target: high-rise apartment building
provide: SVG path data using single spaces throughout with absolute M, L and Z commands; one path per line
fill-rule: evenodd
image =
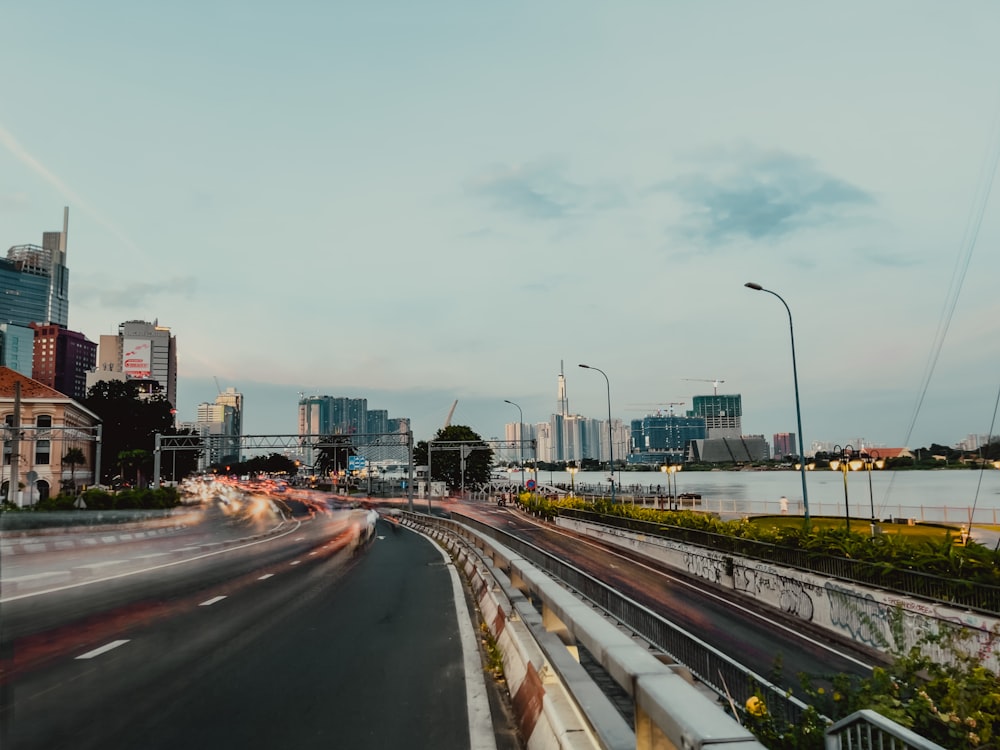
M 741 419 L 742 415 L 741 395 L 737 394 L 694 395 L 691 415 L 704 418 L 708 439 L 717 438 L 739 438 L 742 433 Z
M 302 395 L 298 404 L 298 435 L 302 438 L 301 449 L 304 461 L 309 465 L 315 464 L 316 452 L 313 446 L 316 436 L 359 435 L 359 439 L 353 440 L 357 453 L 370 461 L 389 460 L 399 461 L 406 453 L 405 442 L 388 437 L 386 433 L 404 433 L 410 430 L 410 418 L 390 418 L 386 410 L 368 410 L 368 399 L 325 396 L 307 396 Z M 305 436 L 314 436 L 312 440 L 307 440 Z
M 242 393 L 238 392 L 232 387 L 227 387 L 225 391 L 221 391 L 216 398 L 215 403 L 231 407 L 233 411 L 232 422 L 232 434 L 238 437 L 243 434 L 244 397 Z
M 614 456 L 616 465 L 623 462 L 628 452 L 629 438 L 629 428 L 619 419 L 612 420 L 610 430 L 607 420 L 593 419 L 570 413 L 563 364 L 560 362 L 560 372 L 558 376 L 556 413 L 551 414 L 548 422 L 536 425 L 524 424 L 524 440 L 536 439 L 535 453 L 529 444 L 524 444 L 524 459 L 529 462 L 537 455 L 540 460 L 558 462 L 574 462 L 578 464 L 584 459 L 592 459 L 603 462 Z M 519 423 L 508 423 L 505 427 L 505 440 L 518 441 L 522 435 Z M 506 451 L 506 459 L 518 461 L 518 449 Z
M 789 456 L 798 456 L 798 450 L 796 440 L 796 433 L 784 432 L 786 433 L 775 433 L 772 440 L 773 454 L 774 459 L 780 459 Z
M 647 415 L 641 419 L 631 420 L 631 451 L 628 456 L 628 461 L 632 463 L 653 464 L 683 461 L 687 455 L 691 441 L 704 439 L 706 435 L 705 419 L 701 417 L 657 413 Z
M 113 377 L 118 374 L 128 380 L 154 381 L 172 406 L 176 408 L 177 376 L 177 361 L 176 338 L 168 327 L 160 326 L 156 320 L 152 323 L 137 320 L 120 323 L 117 335 L 101 335 L 99 348 L 97 379 L 101 379 L 106 373 Z
M 192 428 L 207 442 L 208 449 L 201 459 L 200 469 L 203 470 L 209 466 L 241 462 L 242 408 L 243 396 L 233 388 L 229 388 L 224 392 L 220 392 L 214 403 L 204 402 L 198 405 L 196 421 Z

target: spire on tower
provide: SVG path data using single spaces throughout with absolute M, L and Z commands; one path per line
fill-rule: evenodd
M 568 416 L 569 412 L 568 400 L 564 372 L 564 363 L 561 359 L 560 364 L 560 372 L 558 380 L 557 413 L 563 416 Z

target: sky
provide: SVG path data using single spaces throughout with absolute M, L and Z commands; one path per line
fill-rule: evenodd
M 626 421 L 712 391 L 742 394 L 744 433 L 796 432 L 792 332 L 805 441 L 920 447 L 1000 430 L 993 422 L 1000 383 L 1000 188 L 992 190 L 1000 145 L 1000 4 L 993 2 L 573 2 L 171 2 L 5 2 L 0 57 L 0 246 L 41 242 L 42 232 L 61 230 L 64 205 L 69 207 L 70 327 L 96 342 L 126 320 L 159 321 L 178 338 L 178 419 L 194 420 L 197 405 L 231 386 L 245 394 L 245 434 L 295 434 L 299 394 L 368 398 L 368 407 L 411 418 L 416 440 L 432 438 L 457 399 L 452 422 L 500 438 L 508 421 L 542 422 L 555 410 L 560 366 L 565 369 L 570 411 L 597 419 L 612 415 Z M 745 289 L 750 280 L 781 296 Z

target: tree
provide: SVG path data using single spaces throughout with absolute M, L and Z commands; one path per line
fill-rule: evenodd
M 87 398 L 83 400 L 83 405 L 100 417 L 102 424 L 102 457 L 97 476 L 102 483 L 106 483 L 119 469 L 118 455 L 123 452 L 142 450 L 151 454 L 155 448 L 155 434 L 171 435 L 179 434 L 174 426 L 173 406 L 163 397 L 158 395 L 146 398 L 140 396 L 138 383 L 134 381 L 100 381 L 90 388 Z
M 462 446 L 455 441 L 460 441 L 469 449 L 465 458 L 464 483 L 467 486 L 489 482 L 493 460 L 493 452 L 477 433 L 467 426 L 453 425 L 440 429 L 430 443 L 443 442 L 454 444 L 446 446 L 435 446 L 431 463 L 432 480 L 445 481 L 449 488 L 454 489 L 462 486 L 463 475 L 462 466 Z M 419 465 L 427 465 L 429 456 L 429 443 L 421 440 L 414 448 L 414 460 Z
M 149 463 L 151 456 L 149 452 L 141 449 L 134 449 L 119 452 L 117 456 L 120 468 L 120 474 L 123 484 L 125 479 L 126 471 L 135 471 L 135 487 L 141 487 L 142 470 L 145 464 Z
M 356 451 L 352 444 L 350 435 L 331 435 L 322 437 L 315 445 L 317 452 L 315 467 L 319 473 L 324 474 L 331 472 L 347 471 L 349 466 L 349 457 L 356 455 Z
M 86 459 L 84 453 L 79 447 L 73 447 L 68 449 L 62 458 L 62 463 L 69 464 L 71 471 L 71 485 L 74 495 L 76 491 L 75 476 L 75 470 L 76 466 L 86 464 Z
M 276 474 L 284 474 L 291 475 L 296 473 L 296 462 L 292 459 L 279 453 L 272 453 L 266 456 L 254 456 L 243 462 L 224 464 L 217 464 L 212 467 L 223 471 L 228 464 L 231 472 L 239 475 Z

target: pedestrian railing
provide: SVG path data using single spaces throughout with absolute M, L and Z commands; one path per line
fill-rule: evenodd
M 825 750 L 930 750 L 944 750 L 941 746 L 890 720 L 872 710 L 861 710 L 836 722 L 827 729 L 825 735 Z

